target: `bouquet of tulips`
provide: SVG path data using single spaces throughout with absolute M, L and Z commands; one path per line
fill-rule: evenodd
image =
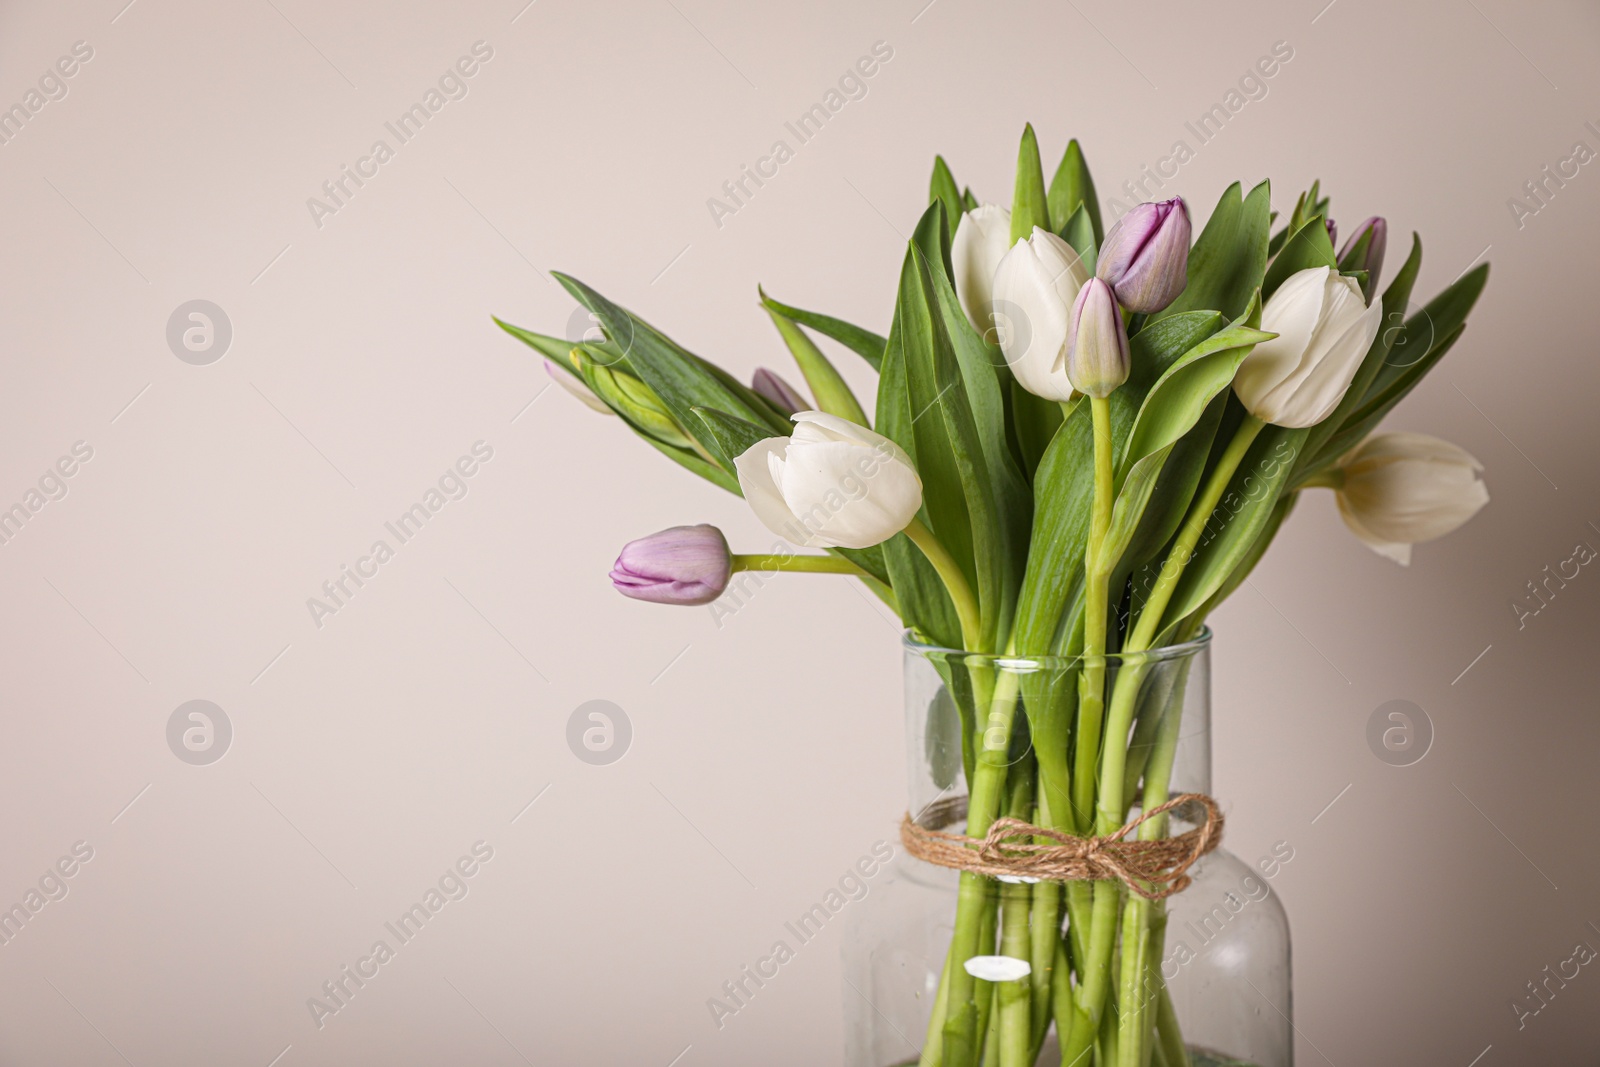
M 680 526 L 626 545 L 610 577 L 624 595 L 662 603 L 708 604 L 740 569 L 851 574 L 892 607 L 919 642 L 982 654 L 1065 657 L 1077 665 L 1070 685 L 1034 686 L 990 674 L 946 681 L 960 706 L 970 839 L 1008 812 L 1069 835 L 1107 835 L 1168 797 L 1163 772 L 1128 755 L 1141 713 L 1138 671 L 1107 672 L 1107 661 L 1187 641 L 1254 568 L 1304 489 L 1329 488 L 1350 531 L 1378 552 L 1405 564 L 1412 544 L 1453 531 L 1488 501 L 1476 460 L 1455 446 L 1423 435 L 1373 431 L 1456 342 L 1487 277 L 1487 265 L 1470 270 L 1419 310 L 1408 311 L 1422 256 L 1420 240 L 1381 292 L 1387 224 L 1371 217 L 1337 249 L 1327 201 L 1314 184 L 1280 221 L 1266 184 L 1225 190 L 1196 241 L 1183 199 L 1137 205 L 1106 231 L 1082 150 L 1073 141 L 1047 185 L 1032 127 L 1023 132 L 1010 207 L 978 202 L 936 158 L 928 203 L 904 254 L 888 336 L 760 295 L 810 394 L 761 369 L 749 386 L 576 279 L 557 275 L 601 329 L 577 343 L 499 323 L 546 358 L 558 382 L 683 467 L 746 499 L 764 525 L 800 550 L 736 555 L 714 526 Z M 1064 1064 L 1188 1064 L 1181 1037 L 1159 998 L 1125 995 L 1159 979 L 1146 935 L 1159 906 L 1112 880 L 1023 887 L 1021 908 L 998 907 L 988 878 L 963 872 L 953 940 L 921 1055 L 925 1066 L 1033 1065 L 1053 1021 Z M 830 337 L 878 373 L 876 402 L 864 406 L 811 336 Z M 1032 960 L 1033 981 L 991 975 L 973 963 L 995 956 Z M 1138 828 L 1144 839 L 1168 832 L 1153 818 Z

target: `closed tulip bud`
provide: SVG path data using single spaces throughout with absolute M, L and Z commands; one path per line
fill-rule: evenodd
M 557 385 L 591 409 L 602 414 L 615 415 L 614 411 L 607 405 L 579 378 L 572 373 L 557 366 L 553 361 L 548 359 L 544 361 L 547 372 Z
M 631 598 L 659 603 L 697 605 L 709 603 L 721 595 L 731 577 L 732 559 L 724 534 L 713 525 L 676 526 L 624 545 L 610 574 L 614 588 Z
M 751 385 L 753 391 L 770 401 L 786 415 L 791 415 L 799 411 L 812 409 L 812 405 L 792 386 L 778 374 L 766 368 L 759 368 L 754 374 Z
M 1337 407 L 1378 332 L 1382 315 L 1381 301 L 1367 306 L 1357 283 L 1325 266 L 1297 271 L 1281 284 L 1262 310 L 1261 329 L 1279 336 L 1257 344 L 1241 365 L 1233 384 L 1236 394 L 1250 414 L 1264 422 L 1290 428 L 1309 427 L 1322 421 Z
M 988 335 L 991 328 L 993 284 L 996 268 L 1009 249 L 1010 213 L 1007 208 L 992 204 L 984 204 L 963 214 L 957 228 L 951 250 L 955 286 L 959 300 L 973 326 L 981 334 Z
M 1438 538 L 1460 527 L 1488 502 L 1487 488 L 1479 476 L 1482 466 L 1472 456 L 1453 444 L 1422 434 L 1397 432 L 1373 435 L 1342 459 L 1326 481 L 1335 488 L 1340 513 L 1347 526 L 1365 545 L 1403 565 L 1409 564 L 1411 544 Z
M 999 344 L 1017 381 L 1028 391 L 1047 400 L 1068 401 L 1075 394 L 1065 369 L 1071 309 L 1090 276 L 1073 248 L 1059 237 L 1035 226 L 1031 238 L 1018 242 L 1003 258 L 993 280 L 994 320 L 1000 332 Z
M 1110 285 L 1097 276 L 1083 286 L 1072 309 L 1067 346 L 1066 375 L 1076 390 L 1090 397 L 1105 398 L 1127 379 L 1130 365 L 1129 343 L 1120 308 Z
M 736 459 L 735 464 L 743 494 L 758 518 L 773 532 L 801 546 L 863 549 L 881 543 L 903 530 L 916 515 L 922 504 L 922 483 L 908 456 L 894 442 L 853 422 L 820 411 L 802 411 L 793 416 L 796 425 L 792 436 L 763 439 Z
M 1350 237 L 1338 253 L 1338 262 L 1343 270 L 1367 270 L 1369 277 L 1369 291 L 1376 287 L 1380 275 L 1386 249 L 1387 224 L 1383 217 L 1373 217 L 1364 221 Z M 1346 257 L 1350 255 L 1368 232 L 1372 235 L 1366 246 L 1364 254 L 1346 263 Z
M 1325 226 L 1329 241 L 1330 246 L 1337 245 L 1337 223 L 1332 219 L 1328 217 L 1325 221 Z
M 663 443 L 681 448 L 692 448 L 692 442 L 650 387 L 634 375 L 596 361 L 582 349 L 576 349 L 573 356 L 591 389 L 605 402 L 643 432 Z
M 1098 255 L 1096 276 L 1110 284 L 1121 306 L 1133 312 L 1152 313 L 1168 307 L 1185 288 L 1191 232 L 1191 223 L 1185 202 L 1179 197 L 1167 201 L 1141 203 L 1120 219 L 1106 236 Z

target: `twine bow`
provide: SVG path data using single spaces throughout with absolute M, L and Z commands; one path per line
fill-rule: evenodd
M 1190 793 L 1178 796 L 1141 814 L 1107 836 L 1079 837 L 1007 817 L 994 820 L 982 840 L 942 830 L 965 815 L 966 797 L 953 797 L 930 806 L 918 820 L 907 813 L 901 825 L 901 839 L 908 853 L 931 864 L 990 876 L 1058 881 L 1119 880 L 1141 898 L 1160 901 L 1189 886 L 1188 868 L 1219 845 L 1225 820 L 1216 802 L 1206 794 Z M 1150 819 L 1177 808 L 1193 805 L 1204 815 L 1195 828 L 1177 836 L 1153 841 L 1126 840 L 1126 836 Z M 1036 844 L 1034 838 L 1048 839 L 1056 844 Z

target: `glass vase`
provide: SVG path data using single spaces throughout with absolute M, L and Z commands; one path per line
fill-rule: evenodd
M 1282 844 L 1251 865 L 1218 846 L 1192 865 L 1189 885 L 1161 901 L 1139 902 L 1120 882 L 1006 882 L 932 865 L 900 850 L 887 879 L 852 913 L 843 937 L 846 1067 L 1005 1067 L 1065 1063 L 1062 1031 L 1076 1067 L 1288 1067 L 1294 1058 L 1289 926 L 1271 881 L 1294 853 Z M 1129 658 L 1105 657 L 1106 718 L 1091 761 L 1092 725 L 1082 719 L 1083 663 L 1075 658 L 983 656 L 906 642 L 904 658 L 909 812 L 924 825 L 960 834 L 971 781 L 1004 772 L 1003 797 L 996 812 L 1075 833 L 1114 814 L 1118 824 L 1179 793 L 1210 794 L 1209 630 L 1194 640 Z M 953 957 L 964 945 L 978 956 L 1029 960 L 1027 976 L 990 982 L 955 974 Z M 1097 1024 L 1086 1012 L 1095 995 L 1084 986 L 1099 960 L 1104 996 Z M 1180 834 L 1202 815 L 1180 807 L 1162 833 Z M 1093 766 L 1096 791 L 1074 790 L 1074 770 Z M 1094 896 L 1102 894 L 1098 948 Z M 1114 797 L 1104 783 L 1119 776 L 1122 782 Z

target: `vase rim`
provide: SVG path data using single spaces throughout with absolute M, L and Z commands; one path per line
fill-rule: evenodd
M 921 642 L 908 629 L 902 632 L 902 645 L 908 651 L 927 657 L 939 656 L 969 658 L 993 661 L 1001 666 L 1012 665 L 1034 667 L 1044 665 L 1061 665 L 1076 664 L 1082 656 L 1040 655 L 1032 656 L 1028 655 L 974 652 Z M 1107 654 L 1104 658 L 1109 663 L 1147 663 L 1178 659 L 1197 654 L 1210 646 L 1214 634 L 1210 626 L 1203 626 L 1201 632 L 1189 641 L 1157 647 L 1129 655 L 1118 653 Z

